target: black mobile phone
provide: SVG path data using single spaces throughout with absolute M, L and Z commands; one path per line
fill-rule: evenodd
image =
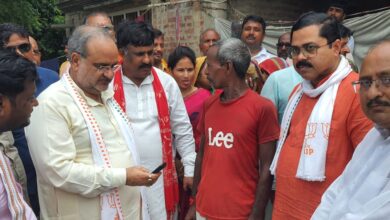
M 154 170 L 151 172 L 154 174 L 158 173 L 163 169 L 166 167 L 166 162 L 164 162 Z

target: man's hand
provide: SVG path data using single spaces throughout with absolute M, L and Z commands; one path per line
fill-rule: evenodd
M 193 181 L 193 177 L 184 177 L 183 180 L 183 187 L 185 191 L 192 189 Z
M 154 184 L 157 180 L 161 174 L 161 172 L 156 174 L 153 174 L 151 173 L 146 169 L 142 167 L 131 167 L 126 169 L 126 185 L 133 186 L 150 186 Z
M 185 217 L 185 220 L 196 220 L 196 209 L 195 202 L 194 204 L 190 206 L 187 213 Z

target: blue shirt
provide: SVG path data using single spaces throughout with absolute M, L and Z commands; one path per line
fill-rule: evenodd
M 36 174 L 35 170 L 29 151 L 26 138 L 25 137 L 24 128 L 23 128 L 12 131 L 13 135 L 15 141 L 14 144 L 18 150 L 18 152 L 22 161 L 26 172 L 27 182 L 27 188 L 31 205 L 36 215 L 39 216 L 39 208 L 37 187 L 36 178 Z M 44 68 L 40 67 L 36 67 L 39 79 L 36 82 L 36 88 L 35 97 L 36 97 L 51 84 L 59 80 L 59 75 L 55 72 L 49 69 Z
M 262 89 L 261 94 L 262 96 L 267 98 L 271 100 L 275 105 L 278 111 L 278 119 L 280 124 L 291 93 L 296 85 L 303 81 L 302 77 L 296 71 L 292 65 L 290 67 L 277 71 L 270 75 L 267 79 Z

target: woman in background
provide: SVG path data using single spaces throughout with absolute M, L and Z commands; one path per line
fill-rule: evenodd
M 168 61 L 168 65 L 171 74 L 175 79 L 181 91 L 189 118 L 192 125 L 194 136 L 196 153 L 199 148 L 199 138 L 197 134 L 196 129 L 203 106 L 204 101 L 212 94 L 207 90 L 202 88 L 198 88 L 194 86 L 196 78 L 195 69 L 195 53 L 189 47 L 183 46 L 178 46 L 169 56 Z M 190 203 L 190 197 L 191 193 L 189 190 L 185 192 L 182 186 L 183 174 L 183 167 L 176 153 L 176 165 L 180 187 L 179 186 L 180 200 L 179 219 L 183 220 L 187 213 Z
M 195 73 L 195 54 L 191 48 L 184 46 L 179 46 L 169 55 L 168 62 L 168 66 L 170 69 L 172 75 L 175 79 L 181 91 L 190 120 L 195 134 L 197 124 L 199 120 L 200 113 L 203 107 L 204 101 L 212 94 L 207 90 L 202 88 L 198 88 L 194 86 L 196 78 Z M 196 152 L 198 149 L 198 144 L 196 144 Z M 197 138 L 194 134 L 195 141 L 197 142 Z

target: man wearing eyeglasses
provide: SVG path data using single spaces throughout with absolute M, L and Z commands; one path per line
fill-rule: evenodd
M 292 28 L 290 53 L 296 70 L 304 80 L 294 90 L 291 95 L 282 119 L 280 136 L 277 151 L 270 171 L 276 175 L 276 192 L 273 220 L 286 219 L 309 219 L 320 202 L 321 196 L 327 188 L 341 173 L 351 158 L 356 147 L 372 125 L 362 112 L 358 95 L 353 90 L 351 83 L 359 77 L 351 68 L 347 60 L 339 54 L 341 48 L 339 26 L 339 22 L 323 13 L 310 12 L 301 16 Z
M 15 169 L 18 173 L 19 180 L 23 182 L 23 178 L 27 177 L 27 186 L 28 196 L 30 200 L 30 203 L 36 215 L 39 216 L 39 210 L 38 195 L 36 181 L 36 174 L 33 163 L 32 163 L 28 147 L 24 132 L 24 129 L 17 129 L 7 136 L 11 138 L 10 145 L 10 150 L 12 150 L 14 145 L 17 149 L 18 154 L 13 161 Z M 0 24 L 0 47 L 15 50 L 20 55 L 35 63 L 37 65 L 38 63 L 35 59 L 34 49 L 29 39 L 30 37 L 28 32 L 23 27 L 10 23 Z M 38 78 L 36 81 L 36 85 L 35 98 L 45 89 L 50 85 L 58 80 L 59 78 L 57 73 L 51 70 L 37 66 L 36 67 Z M 17 161 L 21 159 L 23 163 L 19 165 Z M 16 158 L 20 155 L 20 159 Z M 26 185 L 22 184 L 23 188 Z
M 31 49 L 33 54 L 34 64 L 35 62 L 37 66 L 40 66 L 41 62 L 41 53 L 39 49 L 38 43 L 33 37 L 29 36 L 29 41 L 31 45 Z
M 289 57 L 288 50 L 288 48 L 291 46 L 290 41 L 290 33 L 289 32 L 282 34 L 278 39 L 278 43 L 276 44 L 277 48 L 277 56 L 282 58 L 286 60 L 286 62 Z
M 5 132 L 10 133 L 9 131 L 18 128 L 22 128 L 29 124 L 29 120 L 31 113 L 38 103 L 34 95 L 35 87 L 35 82 L 38 78 L 34 64 L 26 59 L 18 55 L 13 51 L 0 49 L 0 136 Z M 0 218 L 3 220 L 13 220 L 18 219 L 35 220 L 37 219 L 28 204 L 28 198 L 23 196 L 20 184 L 16 176 L 20 174 L 13 172 L 15 163 L 14 158 L 10 157 L 10 153 L 7 151 L 7 147 L 1 139 L 0 144 Z
M 343 172 L 326 191 L 323 196 L 320 204 L 312 217 L 313 220 L 332 219 L 344 219 L 348 220 L 357 219 L 387 219 L 390 215 L 390 174 L 389 170 L 390 164 L 390 41 L 387 40 L 380 43 L 370 50 L 363 62 L 359 80 L 353 83 L 360 96 L 362 108 L 367 117 L 375 123 L 375 127 L 371 129 L 359 145 L 351 160 Z
M 108 88 L 113 76 L 118 60 L 118 51 L 115 43 L 111 36 L 100 28 L 83 25 L 77 28 L 68 41 L 68 54 L 71 63 L 69 71 L 62 76 L 61 80 L 55 83 L 43 92 L 38 98 L 41 105 L 31 116 L 31 125 L 25 129 L 32 158 L 37 171 L 37 177 L 41 215 L 41 219 L 100 219 L 104 220 L 121 219 L 131 220 L 141 218 L 141 197 L 140 188 L 135 186 L 150 186 L 155 183 L 160 174 L 153 174 L 144 168 L 139 166 L 139 160 L 135 145 L 130 121 L 126 118 L 113 97 L 113 91 Z

